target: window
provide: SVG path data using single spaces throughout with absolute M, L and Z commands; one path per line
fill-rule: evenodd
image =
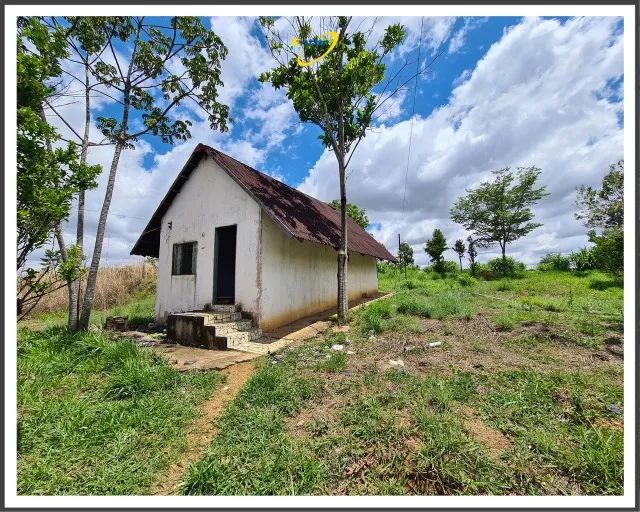
M 197 253 L 197 242 L 190 242 L 186 243 L 173 244 L 172 275 L 191 275 L 195 274 Z

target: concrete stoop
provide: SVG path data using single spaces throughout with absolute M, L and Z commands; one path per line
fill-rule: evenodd
M 249 343 L 261 337 L 262 333 L 259 328 L 254 327 L 251 319 L 244 317 L 238 305 L 212 305 L 208 310 L 171 314 L 167 318 L 167 335 L 168 339 L 182 345 L 221 350 L 230 349 L 240 349 L 244 344 Z

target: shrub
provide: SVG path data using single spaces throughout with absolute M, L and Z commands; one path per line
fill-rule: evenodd
M 569 257 L 571 263 L 576 271 L 583 271 L 596 269 L 596 263 L 595 254 L 593 248 L 589 248 L 585 247 L 576 252 L 572 252 Z
M 397 305 L 397 309 L 398 313 L 403 314 L 425 317 L 429 317 L 430 314 L 426 299 L 420 296 L 416 296 L 415 294 L 410 295 L 406 294 L 407 295 L 398 295 L 395 301 Z
M 518 261 L 511 257 L 502 258 L 501 256 L 488 261 L 487 264 L 488 268 L 495 274 L 502 276 L 514 276 L 524 271 L 526 267 L 524 263 Z
M 496 289 L 498 291 L 509 291 L 514 289 L 514 285 L 510 280 L 506 279 L 507 280 L 502 280 L 497 284 Z
M 593 250 L 595 262 L 598 268 L 619 277 L 623 272 L 624 254 L 624 234 L 622 228 L 612 228 L 610 229 L 605 229 L 603 233 L 598 236 L 592 230 L 589 234 L 589 241 L 595 244 Z
M 547 253 L 540 261 L 537 266 L 537 269 L 543 271 L 547 271 L 551 270 L 556 271 L 570 271 L 571 262 L 569 257 L 564 256 L 559 253 Z
M 385 274 L 393 270 L 393 267 L 391 263 L 387 261 L 383 261 L 381 262 L 377 262 L 377 272 L 380 274 Z
M 470 319 L 474 312 L 472 305 L 468 297 L 464 294 L 460 292 L 447 292 L 435 295 L 429 302 L 429 316 L 436 319 L 441 319 L 448 316 L 455 316 Z
M 474 269 L 475 275 L 482 279 L 486 281 L 492 281 L 496 276 L 494 272 L 490 268 L 487 264 L 483 263 L 474 263 Z
M 465 273 L 461 273 L 457 278 L 458 283 L 462 286 L 466 287 L 475 285 L 477 283 L 477 279 L 476 279 L 470 275 Z
M 457 273 L 459 270 L 459 265 L 455 261 L 447 260 L 442 261 L 434 264 L 433 268 L 436 272 L 441 274 L 450 273 Z
M 368 332 L 372 330 L 376 333 L 382 332 L 385 328 L 385 320 L 391 317 L 392 313 L 391 304 L 386 300 L 380 300 L 368 305 L 360 310 L 360 319 L 362 332 Z

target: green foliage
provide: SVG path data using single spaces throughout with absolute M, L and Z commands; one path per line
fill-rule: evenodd
M 169 19 L 167 23 L 156 24 L 143 17 L 116 17 L 68 18 L 68 22 L 77 27 L 72 34 L 82 46 L 92 41 L 91 48 L 97 51 L 105 45 L 124 44 L 134 49 L 134 53 L 128 57 L 131 63 L 130 67 L 116 60 L 116 66 L 98 60 L 91 70 L 98 83 L 122 92 L 122 112 L 120 118 L 101 116 L 97 118 L 97 126 L 106 139 L 129 146 L 143 135 L 147 134 L 159 137 L 162 142 L 172 144 L 177 140 L 188 140 L 191 136 L 190 129 L 191 121 L 175 114 L 177 108 L 189 99 L 195 100 L 206 115 L 211 128 L 227 131 L 228 107 L 218 102 L 218 88 L 224 85 L 221 80 L 221 62 L 227 56 L 227 49 L 216 33 L 208 28 L 199 17 L 177 16 Z M 129 108 L 142 117 L 142 125 L 131 131 Z M 169 58 L 180 59 L 181 71 L 175 71 L 165 64 Z M 152 80 L 155 85 L 149 88 Z
M 557 271 L 569 271 L 571 266 L 571 262 L 570 257 L 563 256 L 559 253 L 547 253 L 540 261 L 537 266 L 537 270 L 546 271 L 552 270 Z
M 71 333 L 65 329 L 57 328 L 40 332 L 20 330 L 18 336 L 18 493 L 29 495 L 121 495 L 148 494 L 156 480 L 156 475 L 175 459 L 184 442 L 187 427 L 197 415 L 197 406 L 222 385 L 223 377 L 217 372 L 182 372 L 169 368 L 163 360 L 153 356 L 151 352 L 125 340 L 114 341 L 97 333 Z
M 355 205 L 351 203 L 347 203 L 346 210 L 346 214 L 365 230 L 369 224 L 369 220 L 366 214 L 366 210 Z M 334 210 L 340 211 L 341 205 L 339 200 L 336 199 L 328 203 Z
M 464 287 L 469 287 L 473 286 L 477 284 L 477 279 L 476 279 L 470 275 L 465 273 L 461 273 L 461 274 L 457 276 L 457 280 L 460 285 Z
M 622 274 L 624 259 L 623 255 L 624 251 L 624 161 L 620 161 L 611 165 L 608 173 L 603 177 L 601 189 L 582 186 L 578 188 L 578 196 L 576 204 L 581 210 L 576 214 L 576 218 L 584 220 L 585 226 L 589 228 L 589 241 L 596 245 L 593 249 L 593 258 L 598 268 L 616 275 Z
M 569 258 L 572 265 L 575 270 L 580 272 L 597 269 L 594 249 L 588 247 L 584 247 L 577 251 L 570 254 Z
M 493 172 L 495 178 L 491 181 L 483 182 L 477 189 L 467 189 L 467 196 L 459 198 L 450 210 L 450 214 L 453 221 L 463 225 L 468 231 L 472 231 L 477 244 L 490 245 L 497 242 L 505 255 L 506 245 L 524 236 L 541 225 L 532 221 L 534 217 L 531 207 L 542 198 L 546 196 L 545 187 L 535 188 L 541 170 L 535 167 L 521 168 L 515 173 L 507 167 Z
M 576 205 L 581 209 L 575 214 L 577 219 L 583 220 L 586 226 L 593 229 L 598 228 L 602 229 L 623 227 L 624 223 L 624 161 L 621 160 L 615 164 L 610 165 L 609 172 L 603 177 L 601 189 L 595 189 L 591 187 L 581 186 L 577 189 L 578 195 Z
M 63 73 L 59 61 L 67 55 L 63 29 L 50 31 L 39 18 L 29 17 L 18 20 L 17 66 L 17 269 L 22 269 L 29 254 L 51 240 L 54 226 L 69 218 L 72 198 L 80 190 L 95 187 L 95 176 L 100 172 L 100 166 L 91 166 L 80 164 L 76 148 L 71 144 L 57 146 L 60 137 L 55 129 L 47 123 L 43 109 L 45 104 L 56 91 L 49 84 Z
M 443 273 L 446 271 L 443 264 L 444 259 L 443 254 L 448 248 L 446 240 L 441 230 L 437 228 L 433 230 L 432 239 L 427 240 L 425 247 L 425 251 L 429 256 L 434 268 L 435 272 Z
M 377 46 L 367 46 L 365 32 L 349 32 L 351 17 L 329 17 L 323 20 L 323 30 L 333 30 L 339 33 L 338 42 L 334 49 L 313 66 L 300 66 L 297 62 L 298 55 L 282 44 L 282 39 L 272 18 L 261 17 L 260 21 L 273 54 L 279 65 L 259 76 L 262 82 L 270 82 L 276 89 L 285 88 L 301 121 L 313 123 L 323 129 L 322 140 L 324 146 L 339 151 L 341 159 L 350 152 L 352 145 L 362 138 L 369 127 L 380 100 L 371 90 L 384 79 L 385 67 L 383 59 L 404 40 L 406 33 L 401 25 L 392 25 L 387 27 Z M 312 39 L 312 28 L 309 20 L 299 17 L 290 20 L 300 40 Z M 323 54 L 325 50 L 317 45 L 303 44 L 300 57 L 307 62 Z
M 460 271 L 462 272 L 463 268 L 462 267 L 462 259 L 464 256 L 466 249 L 466 247 L 464 241 L 460 239 L 457 239 L 453 247 L 454 253 L 455 251 L 458 255 L 460 264 Z
M 597 268 L 608 272 L 617 276 L 621 276 L 624 269 L 624 232 L 623 228 L 607 228 L 598 236 L 594 230 L 589 232 L 589 241 L 596 245 L 593 249 L 593 255 Z
M 412 293 L 405 294 L 399 294 L 393 299 L 397 307 L 397 312 L 401 314 L 412 315 L 427 318 L 431 316 L 431 313 L 427 299 L 423 296 Z
M 449 260 L 444 260 L 438 265 L 434 265 L 434 270 L 443 274 L 459 274 L 459 269 L 458 265 L 455 261 Z
M 399 24 L 388 26 L 376 44 L 372 41 L 367 42 L 373 26 L 368 32 L 356 30 L 350 32 L 351 16 L 327 17 L 314 21 L 314 26 L 320 26 L 323 33 L 334 32 L 338 36 L 335 46 L 328 54 L 324 45 L 308 44 L 310 40 L 320 40 L 321 34 L 313 34 L 311 19 L 299 16 L 283 20 L 289 23 L 280 26 L 292 27 L 298 42 L 291 45 L 285 36 L 281 35 L 273 17 L 260 17 L 259 21 L 277 66 L 259 76 L 261 82 L 270 82 L 275 89 L 285 88 L 301 121 L 311 123 L 320 128 L 322 144 L 333 152 L 337 162 L 340 191 L 341 220 L 345 220 L 347 199 L 346 185 L 347 169 L 355 150 L 373 123 L 375 113 L 397 90 L 384 94 L 390 83 L 382 87 L 383 93 L 377 94 L 372 90 L 384 80 L 386 66 L 383 61 L 404 39 L 407 31 Z M 339 323 L 347 317 L 347 231 L 346 226 L 341 232 L 337 279 L 337 311 Z
M 476 258 L 477 256 L 477 247 L 481 245 L 469 235 L 467 238 L 467 255 L 470 264 L 469 269 L 472 275 L 475 275 L 477 270 Z
M 495 289 L 498 291 L 510 291 L 515 289 L 515 285 L 514 284 L 511 280 L 507 279 L 501 279 L 497 284 Z
M 385 330 L 385 320 L 391 318 L 392 314 L 392 310 L 390 302 L 388 300 L 383 299 L 374 302 L 360 309 L 358 316 L 360 329 L 362 333 L 367 333 L 371 331 L 375 333 L 379 333 Z
M 412 247 L 406 242 L 401 242 L 398 253 L 398 264 L 402 267 L 414 264 L 414 255 Z
M 510 257 L 503 258 L 499 257 L 489 260 L 487 263 L 488 268 L 495 274 L 502 276 L 517 276 L 526 270 L 525 264 Z
M 435 295 L 429 302 L 430 317 L 440 319 L 451 316 L 456 317 L 460 317 L 470 319 L 475 312 L 475 307 L 472 303 L 467 293 L 463 293 L 459 291 L 449 291 Z

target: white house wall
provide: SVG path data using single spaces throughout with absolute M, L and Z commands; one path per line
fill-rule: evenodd
M 173 201 L 162 219 L 160 242 L 156 307 L 156 318 L 159 323 L 164 323 L 167 313 L 201 309 L 207 304 L 212 302 L 214 273 L 213 265 L 214 255 L 215 228 L 237 224 L 235 293 L 236 299 L 244 311 L 257 315 L 259 311 L 258 261 L 260 238 L 260 207 L 236 182 L 211 159 L 202 159 Z M 173 243 L 198 242 L 196 275 L 171 276 Z
M 265 331 L 287 324 L 299 318 L 319 312 L 335 306 L 337 302 L 337 252 L 329 247 L 309 242 L 302 242 L 285 234 L 268 215 L 262 214 L 261 262 L 260 281 L 262 286 L 260 314 L 260 326 Z M 350 301 L 377 292 L 377 281 L 376 258 L 350 253 L 348 268 L 348 290 Z

